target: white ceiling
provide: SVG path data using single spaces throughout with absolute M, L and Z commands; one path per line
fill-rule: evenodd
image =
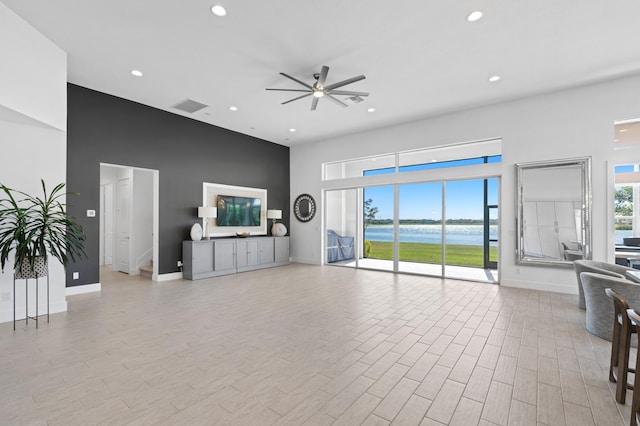
M 113 0 L 105 1 L 67 0 L 2 0 L 6 5 L 68 53 L 68 80 L 73 83 L 287 146 L 399 123 L 453 111 L 640 72 L 640 0 L 561 0 L 511 1 L 479 0 L 433 1 L 420 0 L 384 1 L 378 0 L 210 0 Z M 268 91 L 264 88 L 300 88 L 279 74 L 284 72 L 310 83 L 323 64 L 330 67 L 327 85 L 363 73 L 367 78 L 342 89 L 371 92 L 366 101 L 343 108 L 321 98 L 316 111 L 310 111 L 311 98 L 280 105 L 297 94 Z M 187 97 L 210 106 L 192 114 L 179 112 L 171 107 Z M 227 17 L 220 18 L 210 14 L 210 7 L 217 2 L 227 8 Z M 481 10 L 485 15 L 479 22 L 467 23 L 466 16 L 474 10 Z M 130 75 L 132 69 L 140 69 L 145 75 L 139 78 Z M 489 76 L 501 75 L 501 81 L 488 83 Z M 233 104 L 239 111 L 228 110 Z

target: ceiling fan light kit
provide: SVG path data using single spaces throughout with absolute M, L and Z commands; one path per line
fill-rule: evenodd
M 350 99 L 357 98 L 361 102 L 363 97 L 369 96 L 369 92 L 359 92 L 344 90 L 335 90 L 337 89 L 356 82 L 365 79 L 364 75 L 357 76 L 335 83 L 325 86 L 325 84 L 329 70 L 329 66 L 322 66 L 321 72 L 313 75 L 316 81 L 311 85 L 287 74 L 282 72 L 280 74 L 304 87 L 306 89 L 287 89 L 267 88 L 268 91 L 277 91 L 300 92 L 305 93 L 301 95 L 283 102 L 282 105 L 311 96 L 313 97 L 311 107 L 311 111 L 316 110 L 319 99 L 324 97 L 330 100 L 334 103 L 342 107 L 346 107 L 349 105 L 335 96 L 345 96 Z

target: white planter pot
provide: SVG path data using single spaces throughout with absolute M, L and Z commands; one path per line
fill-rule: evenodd
M 45 277 L 48 275 L 48 271 L 46 259 L 43 257 L 39 256 L 35 258 L 33 265 L 27 260 L 21 265 L 16 265 L 14 272 L 16 279 L 33 279 L 41 277 Z

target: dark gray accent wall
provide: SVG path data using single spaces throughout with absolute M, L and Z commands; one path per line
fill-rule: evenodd
M 99 283 L 99 216 L 100 163 L 106 163 L 159 170 L 159 274 L 178 272 L 177 261 L 182 259 L 181 242 L 189 238 L 190 227 L 197 221 L 195 208 L 202 204 L 202 183 L 206 182 L 268 189 L 268 208 L 283 209 L 283 223 L 289 228 L 289 148 L 133 102 L 74 85 L 68 84 L 68 99 L 67 190 L 80 194 L 67 196 L 67 211 L 76 217 L 85 230 L 87 259 L 69 265 L 67 269 L 67 286 Z M 88 209 L 96 210 L 96 218 L 85 217 Z M 72 272 L 80 272 L 80 279 L 72 280 Z

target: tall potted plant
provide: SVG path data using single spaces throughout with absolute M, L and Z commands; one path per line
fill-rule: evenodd
M 49 256 L 53 256 L 66 267 L 70 260 L 75 260 L 85 256 L 84 247 L 85 238 L 82 227 L 68 214 L 59 199 L 67 194 L 63 192 L 64 183 L 59 184 L 48 193 L 44 180 L 41 180 L 43 193 L 42 198 L 12 189 L 0 183 L 0 267 L 3 272 L 10 255 L 13 251 L 14 261 L 14 272 L 17 278 L 34 278 L 46 276 Z

